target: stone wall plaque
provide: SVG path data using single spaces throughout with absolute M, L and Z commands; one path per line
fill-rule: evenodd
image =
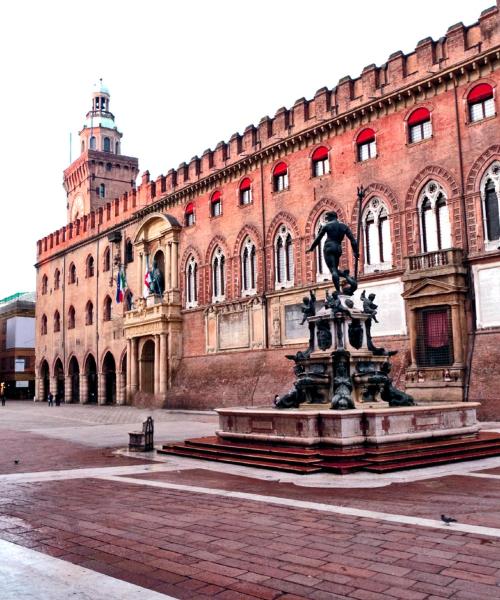
M 360 285 L 356 294 L 359 305 L 362 305 L 359 296 L 363 290 L 366 290 L 366 294 L 375 293 L 376 297 L 374 301 L 378 308 L 377 316 L 379 323 L 373 322 L 371 331 L 373 337 L 378 337 L 388 335 L 402 335 L 406 334 L 406 324 L 404 300 L 401 295 L 403 291 L 403 284 L 399 278 L 383 282 L 376 282 Z
M 477 312 L 477 327 L 482 328 L 500 326 L 500 313 L 498 309 L 498 299 L 500 296 L 500 263 L 494 263 L 492 264 L 475 266 L 473 270 L 474 274 Z
M 224 350 L 243 348 L 249 347 L 250 343 L 248 312 L 242 311 L 228 313 L 219 313 L 219 349 Z
M 309 335 L 307 322 L 301 325 L 301 323 L 303 316 L 301 304 L 284 305 L 285 335 L 286 340 L 307 340 Z

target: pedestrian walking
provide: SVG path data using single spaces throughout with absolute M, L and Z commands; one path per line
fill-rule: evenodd
M 47 397 L 48 405 L 49 406 L 53 406 L 53 394 L 50 392 L 49 392 Z

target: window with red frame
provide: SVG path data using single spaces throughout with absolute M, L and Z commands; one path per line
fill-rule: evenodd
M 325 147 L 318 147 L 314 152 L 312 156 L 312 173 L 313 177 L 318 177 L 330 173 L 328 154 L 328 149 Z
M 493 88 L 488 84 L 484 83 L 476 86 L 470 91 L 467 98 L 469 113 L 470 122 L 476 122 L 495 115 L 495 109 L 493 93 Z
M 275 167 L 273 171 L 273 190 L 277 192 L 282 191 L 288 188 L 289 184 L 288 175 L 288 167 L 286 163 L 280 161 Z
M 422 107 L 415 110 L 410 116 L 408 120 L 409 136 L 409 143 L 415 143 L 432 137 L 432 125 L 430 113 L 428 109 Z
M 216 217 L 221 216 L 222 212 L 222 202 L 221 195 L 220 191 L 215 191 L 217 192 L 214 192 L 211 198 L 211 203 L 210 208 L 212 217 Z
M 368 128 L 360 132 L 356 140 L 357 144 L 358 161 L 362 162 L 363 161 L 376 157 L 376 140 L 375 133 L 372 129 Z
M 185 211 L 185 225 L 187 226 L 191 226 L 195 224 L 195 218 L 194 205 L 193 203 L 189 203 L 186 208 Z
M 241 205 L 246 205 L 251 204 L 252 200 L 251 187 L 251 180 L 248 178 L 244 178 L 240 184 L 239 191 L 239 199 Z

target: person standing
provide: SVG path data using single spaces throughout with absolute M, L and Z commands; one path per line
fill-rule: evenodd
M 53 394 L 49 391 L 47 398 L 48 404 L 48 406 L 53 406 Z
M 1 381 L 0 386 L 0 391 L 1 405 L 4 406 L 6 405 L 5 386 L 5 383 Z

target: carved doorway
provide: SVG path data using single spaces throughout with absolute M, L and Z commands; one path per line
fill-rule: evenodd
M 142 347 L 140 362 L 140 391 L 152 394 L 154 393 L 154 374 L 155 352 L 155 343 L 151 340 L 147 340 Z

